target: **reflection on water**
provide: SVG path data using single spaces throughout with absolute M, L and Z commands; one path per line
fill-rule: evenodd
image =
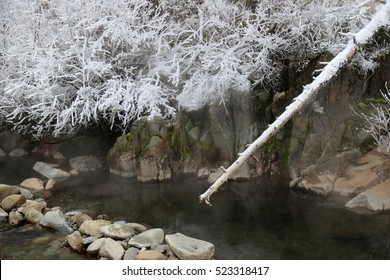
M 111 220 L 125 220 L 129 222 L 138 222 L 165 229 L 166 234 L 178 232 L 215 243 L 216 249 L 215 259 L 375 259 L 390 258 L 390 213 L 367 216 L 359 215 L 339 207 L 335 207 L 326 200 L 291 192 L 288 186 L 288 180 L 284 178 L 270 177 L 249 182 L 229 183 L 220 191 L 212 197 L 213 208 L 198 203 L 198 197 L 208 186 L 207 182 L 194 178 L 185 177 L 162 183 L 140 183 L 135 179 L 124 179 L 101 171 L 77 177 L 56 185 L 49 193 L 43 194 L 49 206 L 60 206 L 66 211 L 77 209 L 87 209 L 91 215 L 107 214 Z M 66 259 L 83 257 L 59 247 L 65 238 L 60 234 L 25 227 L 21 229 L 4 229 L 0 236 L 0 257 L 6 259 L 20 258 L 29 259 Z

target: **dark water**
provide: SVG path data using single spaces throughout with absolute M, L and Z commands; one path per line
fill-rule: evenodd
M 50 207 L 61 206 L 63 210 L 86 209 L 93 215 L 106 214 L 112 220 L 124 220 L 128 222 L 137 222 L 163 228 L 167 234 L 177 232 L 212 242 L 216 247 L 215 259 L 390 259 L 390 214 L 360 215 L 345 209 L 338 202 L 291 191 L 288 187 L 288 178 L 269 177 L 248 182 L 230 183 L 212 197 L 213 207 L 198 203 L 198 197 L 208 186 L 207 182 L 196 178 L 185 177 L 161 183 L 140 183 L 134 179 L 124 179 L 102 171 L 77 177 L 58 184 L 50 191 L 42 194 Z M 0 259 L 71 259 L 86 258 L 60 246 L 64 239 L 63 234 L 51 232 L 26 225 L 19 228 L 9 228 L 3 225 L 0 234 Z M 27 168 L 23 175 L 19 171 L 21 163 L 16 161 L 12 164 L 0 163 L 0 183 L 16 184 L 32 174 Z M 24 160 L 23 164 L 30 164 Z

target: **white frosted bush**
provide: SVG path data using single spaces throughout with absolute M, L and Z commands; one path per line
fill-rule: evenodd
M 257 1 L 255 10 L 246 8 L 242 1 L 212 0 L 195 1 L 189 0 L 118 0 L 114 1 L 78 0 L 69 1 L 49 0 L 2 0 L 0 10 L 0 85 L 0 121 L 11 124 L 16 130 L 32 132 L 36 137 L 76 133 L 78 129 L 102 122 L 108 123 L 111 128 L 125 130 L 132 121 L 142 116 L 173 118 L 178 110 L 195 110 L 213 102 L 223 102 L 229 89 L 244 90 L 251 86 L 259 85 L 277 87 L 281 81 L 280 75 L 286 65 L 286 61 L 305 61 L 326 50 L 339 51 L 349 39 L 343 33 L 353 32 L 362 27 L 367 20 L 363 5 L 366 1 L 312 0 Z

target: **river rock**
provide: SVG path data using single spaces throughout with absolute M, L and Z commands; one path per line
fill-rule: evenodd
M 79 229 L 80 232 L 87 235 L 96 236 L 100 237 L 102 234 L 100 230 L 101 227 L 106 225 L 111 224 L 111 222 L 107 220 L 99 219 L 97 220 L 87 220 L 82 223 Z
M 39 224 L 43 218 L 44 216 L 41 212 L 33 208 L 28 208 L 26 212 L 25 210 L 25 219 L 29 222 L 33 224 Z
M 66 238 L 68 243 L 73 250 L 78 253 L 82 253 L 85 251 L 84 248 L 82 241 L 82 237 L 79 231 L 74 231 L 74 232 L 67 236 Z
M 4 222 L 7 221 L 8 217 L 8 213 L 1 208 L 0 209 L 0 222 Z
M 351 200 L 347 202 L 345 206 L 349 208 L 363 207 L 374 211 L 389 210 L 390 208 L 390 179 L 387 180 L 361 193 Z
M 6 185 L 4 184 L 0 184 L 0 202 L 5 198 L 10 195 L 13 194 L 20 194 L 21 192 L 17 186 Z
M 244 161 L 240 167 L 239 167 L 237 171 L 232 174 L 232 179 L 235 180 L 249 180 L 251 176 L 251 173 L 249 164 L 245 161 L 245 163 Z
M 20 223 L 24 221 L 24 216 L 22 214 L 15 210 L 12 210 L 9 214 L 8 221 L 9 219 L 9 224 L 15 226 L 19 225 Z
M 123 260 L 135 260 L 136 255 L 137 255 L 140 250 L 139 249 L 134 247 L 132 247 L 128 248 L 125 252 L 124 257 L 123 255 Z
M 95 170 L 103 167 L 102 163 L 100 161 L 97 157 L 91 156 L 79 156 L 71 159 L 70 160 L 70 166 L 74 169 L 78 170 L 80 172 L 87 172 Z
M 104 236 L 109 237 L 115 239 L 124 239 L 129 238 L 135 235 L 136 233 L 132 226 L 128 224 L 121 225 L 119 224 L 110 224 L 101 227 L 100 230 L 104 235 Z
M 41 226 L 54 229 L 58 231 L 65 232 L 69 232 L 69 233 L 73 232 L 73 230 L 66 222 L 65 215 L 59 210 L 53 210 L 55 211 L 50 211 L 46 213 L 40 223 Z
M 26 202 L 26 198 L 22 195 L 18 194 L 13 194 L 8 196 L 1 201 L 0 206 L 4 210 L 8 212 L 14 208 Z
M 137 260 L 166 260 L 167 258 L 165 255 L 159 252 L 152 250 L 148 250 L 144 251 L 141 251 L 136 255 L 134 259 Z
M 50 178 L 45 185 L 45 189 L 48 190 L 52 189 L 55 183 L 56 183 L 54 179 L 52 178 Z
M 69 218 L 69 222 L 72 224 L 74 224 L 79 228 L 84 222 L 88 220 L 88 221 L 92 221 L 93 219 L 88 215 L 84 213 L 80 212 L 77 213 L 73 215 Z M 67 214 L 64 215 L 67 216 Z
M 130 226 L 138 233 L 140 233 L 146 231 L 147 229 L 144 225 L 137 223 L 128 223 L 126 224 Z
M 69 178 L 71 175 L 67 172 L 63 170 L 59 169 L 48 163 L 42 162 L 37 162 L 33 167 L 34 170 L 47 178 Z
M 41 180 L 37 178 L 27 178 L 29 179 L 25 179 L 20 185 L 23 187 L 31 189 L 38 191 L 40 191 L 44 189 L 44 182 Z
M 348 177 L 341 177 L 337 179 L 334 183 L 333 188 L 333 192 L 338 193 L 345 196 L 348 196 L 352 194 L 356 194 L 376 185 L 376 184 L 380 183 L 380 178 L 376 173 L 370 169 L 366 169 L 355 172 Z
M 13 150 L 9 153 L 10 158 L 11 157 L 21 157 L 29 154 L 23 149 L 21 148 L 17 148 Z
M 19 190 L 21 195 L 24 195 L 22 196 L 26 197 L 26 199 L 32 200 L 34 197 L 32 193 L 30 193 L 32 192 L 22 187 L 18 187 Z
M 167 243 L 170 247 L 172 251 L 179 259 L 184 260 L 208 260 L 212 258 L 215 252 L 215 248 L 213 244 L 209 242 L 201 240 L 186 236 L 180 233 L 177 233 L 172 235 L 166 235 L 165 239 Z
M 6 155 L 4 151 L 0 148 L 0 157 L 5 157 Z
M 160 228 L 156 228 L 148 230 L 147 230 L 131 238 L 128 242 L 129 246 L 133 246 L 138 248 L 149 247 L 154 243 L 158 244 L 162 244 L 164 240 L 164 231 Z
M 106 238 L 100 238 L 94 241 L 87 247 L 86 251 L 88 255 L 92 256 L 96 256 L 98 253 L 103 243 Z
M 99 251 L 99 256 L 102 257 L 106 258 L 110 260 L 121 260 L 125 252 L 125 251 L 120 242 L 118 242 L 110 238 L 106 238 L 103 242 L 101 247 Z
M 46 202 L 43 201 L 41 202 L 30 200 L 26 200 L 26 201 L 22 206 L 18 208 L 18 211 L 21 213 L 26 214 L 27 210 L 31 209 L 32 208 L 42 213 L 44 208 L 47 206 Z

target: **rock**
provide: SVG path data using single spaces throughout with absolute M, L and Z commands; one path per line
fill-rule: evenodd
M 99 220 L 87 220 L 82 223 L 79 229 L 80 232 L 87 235 L 102 237 L 102 234 L 100 230 L 101 227 L 106 225 L 111 224 L 111 222 L 107 220 L 97 219 Z
M 106 238 L 103 242 L 101 247 L 99 251 L 99 256 L 102 257 L 106 258 L 110 260 L 121 260 L 123 256 L 125 251 L 121 244 L 118 242 L 110 238 Z
M 208 181 L 211 185 L 212 184 L 223 174 L 223 172 L 219 167 L 216 171 L 211 173 L 208 177 Z
M 45 189 L 48 190 L 52 189 L 55 183 L 55 180 L 52 178 L 50 178 L 47 182 L 45 186 Z
M 156 243 L 152 244 L 150 249 L 158 252 L 162 254 L 164 254 L 167 250 L 166 245 L 164 246 L 165 245 L 155 244 Z
M 89 245 L 93 243 L 94 241 L 98 240 L 98 237 L 94 236 L 89 236 L 85 238 L 83 238 L 82 243 L 85 245 Z
M 232 179 L 235 180 L 249 180 L 251 176 L 251 173 L 249 164 L 247 162 L 243 162 L 243 164 L 239 167 L 237 171 L 232 174 Z
M 0 132 L 0 148 L 7 153 L 8 153 L 13 150 L 16 149 L 18 143 L 21 139 L 21 136 L 18 134 L 10 132 L 10 131 L 5 130 Z
M 140 250 L 139 249 L 134 247 L 131 247 L 126 250 L 124 255 L 123 260 L 135 260 L 136 255 L 137 255 Z
M 32 193 L 30 193 L 32 192 L 24 188 L 20 187 L 18 187 L 18 188 L 20 192 L 20 194 L 22 194 L 25 198 L 26 196 L 26 199 L 32 200 L 34 197 Z
M 6 155 L 4 151 L 0 148 L 0 157 L 5 157 Z
M 100 238 L 94 241 L 88 246 L 86 251 L 88 255 L 92 256 L 96 256 L 98 253 L 103 243 L 106 238 Z
M 26 202 L 26 198 L 22 195 L 18 194 L 12 194 L 3 199 L 0 204 L 0 207 L 4 210 L 8 212 L 14 208 Z
M 146 231 L 147 229 L 144 225 L 137 223 L 126 223 L 130 226 L 138 233 L 140 233 Z
M 40 223 L 44 216 L 41 212 L 33 208 L 28 208 L 26 212 L 25 210 L 25 219 L 29 222 L 33 224 L 40 224 Z
M 68 243 L 73 250 L 78 253 L 82 253 L 85 251 L 84 248 L 81 235 L 79 231 L 74 231 L 74 232 L 67 236 L 66 238 Z
M 9 219 L 9 224 L 12 225 L 16 226 L 20 224 L 20 223 L 24 221 L 24 218 L 22 214 L 15 210 L 12 210 L 9 214 L 8 221 Z
M 131 238 L 128 242 L 129 246 L 133 246 L 138 248 L 149 247 L 154 243 L 158 244 L 162 244 L 164 240 L 164 231 L 160 228 L 156 228 L 148 230 L 147 230 Z
M 382 211 L 390 209 L 390 179 L 387 180 L 361 193 L 351 200 L 347 202 L 345 206 L 349 208 L 363 207 L 375 211 Z
M 30 200 L 26 200 L 26 202 L 17 210 L 21 213 L 26 214 L 27 210 L 32 208 L 42 213 L 44 208 L 47 206 L 46 202 L 41 202 Z
M 10 158 L 11 157 L 21 157 L 29 154 L 23 149 L 21 148 L 17 148 L 13 150 L 9 153 Z
M 144 182 L 149 181 L 158 180 L 159 176 L 159 169 L 157 164 L 157 160 L 154 158 L 146 158 L 148 159 L 143 159 L 139 161 L 139 168 L 137 177 L 139 181 Z
M 104 235 L 104 236 L 109 237 L 115 239 L 124 239 L 129 238 L 135 235 L 136 233 L 134 229 L 130 225 L 126 224 L 122 225 L 116 224 L 110 224 L 101 227 L 100 230 Z
M 8 213 L 1 208 L 0 209 L 0 222 L 6 222 L 8 219 Z
M 73 215 L 69 218 L 69 222 L 72 224 L 77 224 L 75 225 L 79 228 L 85 221 L 92 221 L 93 219 L 88 215 L 84 213 L 80 212 L 77 213 Z M 64 215 L 67 216 L 67 214 Z
M 135 260 L 166 260 L 167 258 L 165 255 L 159 252 L 152 250 L 145 250 L 147 251 L 143 251 L 139 252 L 135 257 Z
M 207 167 L 203 167 L 199 169 L 197 173 L 197 176 L 203 178 L 207 178 L 209 176 L 211 172 L 210 171 Z
M 73 232 L 73 230 L 66 222 L 65 215 L 59 210 L 53 210 L 55 211 L 50 211 L 46 213 L 40 223 L 41 226 L 54 229 L 61 232 L 69 232 L 69 233 Z
M 70 166 L 74 169 L 78 170 L 80 172 L 87 172 L 95 170 L 103 167 L 102 163 L 100 161 L 97 157 L 91 156 L 79 156 L 71 159 L 70 160 Z
M 27 178 L 29 179 L 25 179 L 20 185 L 23 187 L 31 189 L 38 191 L 45 189 L 43 181 L 37 178 Z
M 166 235 L 165 239 L 167 243 L 172 251 L 179 259 L 184 260 L 208 260 L 212 258 L 215 252 L 215 248 L 213 244 L 209 242 L 201 240 L 186 236 L 180 233 L 178 233 L 171 235 Z
M 65 171 L 54 167 L 50 164 L 43 162 L 37 162 L 33 167 L 34 170 L 45 177 L 50 179 L 51 178 L 55 179 L 56 178 L 69 178 L 71 175 L 67 172 Z
M 2 184 L 0 184 L 0 202 L 5 198 L 10 195 L 15 194 L 20 194 L 21 192 L 19 188 L 15 186 L 8 185 Z
M 333 191 L 342 195 L 347 196 L 359 193 L 373 186 L 374 186 L 380 182 L 380 178 L 375 172 L 370 169 L 361 170 L 356 172 L 349 171 L 351 175 L 348 177 L 340 177 L 335 181 Z
M 65 159 L 64 155 L 63 155 L 59 152 L 57 151 L 53 156 L 54 159 L 62 160 Z

